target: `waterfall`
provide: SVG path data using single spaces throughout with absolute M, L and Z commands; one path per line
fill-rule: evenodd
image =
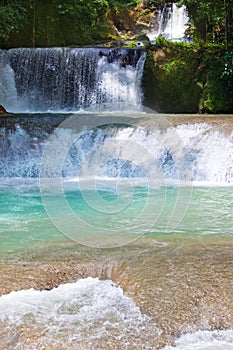
M 53 118 L 40 117 L 34 118 L 21 117 L 14 121 L 9 117 L 0 129 L 0 147 L 1 151 L 0 168 L 0 178 L 12 177 L 33 178 L 39 177 L 42 156 L 51 133 L 53 132 L 53 146 L 47 166 L 44 170 L 46 176 L 52 176 L 54 169 L 53 165 L 56 160 L 54 156 L 62 155 L 62 166 L 60 175 L 64 177 L 93 176 L 113 178 L 152 178 L 156 180 L 160 177 L 164 179 L 202 181 L 213 183 L 233 183 L 233 154 L 232 135 L 225 135 L 208 124 L 179 125 L 175 127 L 169 127 L 161 131 L 159 127 L 131 127 L 120 123 L 116 124 L 112 123 L 89 129 L 87 120 L 86 127 L 78 130 L 61 126 L 55 130 Z
M 185 30 L 187 26 L 188 18 L 188 17 L 185 6 L 178 7 L 174 2 L 171 9 L 169 12 L 168 20 L 164 29 L 164 31 L 163 35 L 167 38 L 172 41 L 178 41 L 184 38 L 185 34 Z
M 140 49 L 113 49 L 81 48 L 40 48 L 34 49 L 21 48 L 1 51 L 0 62 L 1 68 L 0 83 L 2 90 L 0 97 L 0 104 L 4 105 L 10 112 L 72 112 L 81 110 L 96 111 L 122 110 L 127 111 L 140 109 L 142 97 L 140 84 L 145 56 L 145 52 Z
M 12 105 L 18 106 L 17 105 L 18 101 L 17 96 L 17 91 L 15 85 L 15 78 L 13 69 L 11 67 L 8 55 L 6 51 L 0 50 L 0 104 L 1 104 L 8 110 L 10 109 Z
M 187 27 L 189 19 L 187 12 L 186 5 L 179 7 L 174 3 L 169 6 L 166 2 L 159 10 L 157 18 L 156 28 L 152 30 L 148 35 L 151 42 L 160 36 L 162 36 L 171 41 L 180 41 L 185 39 L 185 31 Z

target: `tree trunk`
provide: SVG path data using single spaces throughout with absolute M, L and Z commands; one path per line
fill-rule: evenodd
M 32 33 L 32 47 L 34 48 L 36 43 L 35 43 L 36 27 L 36 0 L 34 0 L 33 5 L 33 18 Z

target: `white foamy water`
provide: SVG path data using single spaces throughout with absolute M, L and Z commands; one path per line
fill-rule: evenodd
M 187 334 L 180 337 L 182 338 L 177 339 L 174 346 L 167 346 L 162 350 L 233 350 L 233 330 L 223 330 L 219 331 L 199 331 L 192 334 Z
M 187 27 L 189 19 L 187 12 L 186 6 L 182 5 L 184 6 L 179 7 L 175 4 L 173 3 L 172 5 L 171 12 L 170 12 L 168 20 L 164 29 L 163 35 L 168 39 L 172 41 L 178 41 L 183 39 L 185 35 L 185 31 Z
M 129 128 L 119 131 L 116 136 L 116 140 L 129 140 L 129 144 L 133 144 L 140 145 L 141 147 L 125 147 L 125 150 L 118 150 L 118 155 L 123 154 L 126 159 L 141 159 L 147 177 L 157 179 L 156 174 L 163 180 L 175 179 L 199 182 L 205 183 L 207 185 L 229 183 L 233 183 L 233 133 L 227 136 L 207 123 L 199 124 L 183 124 L 176 127 L 171 127 L 164 130 L 157 129 L 151 130 L 147 130 L 144 128 L 138 128 L 135 130 Z
M 152 42 L 160 36 L 162 36 L 169 40 L 174 41 L 180 41 L 185 39 L 185 31 L 187 28 L 189 19 L 187 9 L 185 5 L 179 7 L 174 3 L 170 6 L 165 3 L 160 9 L 158 13 L 156 26 L 156 30 L 151 30 L 147 35 Z
M 24 48 L 7 50 L 0 50 L 0 84 L 3 88 L 0 92 L 0 103 L 9 111 L 15 113 L 38 113 L 47 112 L 56 113 L 60 111 L 64 113 L 77 112 L 85 110 L 92 111 L 131 111 L 140 110 L 142 101 L 141 80 L 146 53 L 136 49 L 128 49 L 62 48 L 38 48 L 34 49 Z
M 0 50 L 0 104 L 1 104 L 8 110 L 10 109 L 12 105 L 17 105 L 18 101 L 18 97 L 16 88 L 15 83 L 15 79 L 14 72 L 10 65 L 9 59 L 5 51 Z
M 92 176 L 107 178 L 145 178 L 160 184 L 170 184 L 178 181 L 181 185 L 188 181 L 190 185 L 202 184 L 211 185 L 233 184 L 233 133 L 225 134 L 216 128 L 206 123 L 196 124 L 185 124 L 174 127 L 170 127 L 163 129 L 159 127 L 135 127 L 118 125 L 80 131 L 74 129 L 61 126 L 54 131 L 52 141 L 49 147 L 50 153 L 46 155 L 46 159 L 42 161 L 42 155 L 50 135 L 47 131 L 38 131 L 37 124 L 34 131 L 32 123 L 30 131 L 16 124 L 15 130 L 2 128 L 0 132 L 1 137 L 0 144 L 2 151 L 2 157 L 0 165 L 0 177 L 12 177 L 36 178 L 42 175 L 48 177 L 62 176 L 66 178 L 84 178 Z M 43 164 L 43 174 L 40 174 L 41 164 Z M 57 166 L 59 162 L 61 163 L 58 170 Z
M 176 130 L 182 140 L 183 148 L 188 153 L 188 157 L 192 160 L 192 166 L 193 180 L 198 181 L 207 181 L 211 183 L 229 183 L 233 182 L 233 132 L 229 135 L 225 135 L 206 123 L 190 125 L 179 125 Z
M 43 345 L 53 349 L 63 345 L 67 344 L 69 349 L 78 349 L 79 344 L 86 344 L 86 349 L 91 349 L 93 342 L 112 336 L 118 341 L 120 341 L 129 334 L 136 338 L 141 336 L 141 333 L 147 330 L 154 332 L 154 336 L 159 333 L 157 328 L 152 324 L 150 318 L 142 313 L 132 300 L 123 293 L 123 290 L 110 280 L 102 281 L 96 278 L 89 277 L 76 282 L 64 284 L 49 291 L 38 291 L 31 289 L 14 292 L 0 297 L 0 317 L 2 338 L 0 341 L 0 348 L 4 348 L 3 345 L 9 343 L 9 339 L 17 338 L 14 349 L 37 349 Z M 22 334 L 16 333 L 23 329 L 29 334 L 39 333 L 39 337 L 32 337 L 28 346 L 23 338 Z M 137 341 L 135 341 L 135 348 L 137 348 Z

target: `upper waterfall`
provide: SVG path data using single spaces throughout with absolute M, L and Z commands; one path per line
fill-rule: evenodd
M 112 111 L 116 110 L 131 111 L 140 109 L 142 97 L 140 83 L 143 70 L 145 52 L 140 49 L 127 49 L 67 48 L 38 48 L 34 49 L 20 48 L 0 52 L 0 86 L 2 85 L 0 96 L 0 104 L 4 105 L 7 110 L 11 112 L 76 112 L 80 110 L 97 111 Z
M 165 3 L 164 5 L 159 8 L 156 24 L 154 28 L 148 34 L 150 41 L 154 41 L 157 37 L 162 36 L 171 41 L 180 41 L 185 39 L 185 31 L 187 27 L 189 19 L 185 4 L 179 7 L 174 3 L 170 5 Z

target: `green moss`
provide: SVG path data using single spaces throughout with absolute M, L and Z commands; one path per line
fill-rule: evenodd
M 145 103 L 151 108 L 155 109 L 160 112 L 180 112 L 193 113 L 198 111 L 198 103 L 200 98 L 201 90 L 197 83 L 198 79 L 197 78 L 197 53 L 189 47 L 186 49 L 183 47 L 166 43 L 164 47 L 160 45 L 156 50 L 148 50 L 147 63 L 145 67 L 145 73 L 143 79 L 143 83 L 145 90 Z
M 161 112 L 178 112 L 182 113 L 209 112 L 213 113 L 233 111 L 233 85 L 232 50 L 227 51 L 221 46 L 212 45 L 205 46 L 201 45 L 179 45 L 161 40 L 157 46 L 149 46 L 143 79 L 144 97 L 144 103 L 149 107 Z

